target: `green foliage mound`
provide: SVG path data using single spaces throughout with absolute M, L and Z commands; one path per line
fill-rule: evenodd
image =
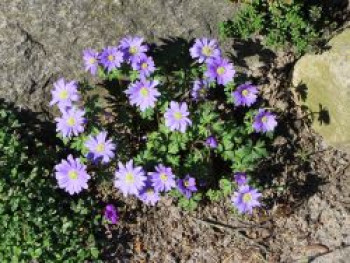
M 20 124 L 14 113 L 2 104 L 0 110 L 0 244 L 0 263 L 30 262 L 36 260 L 35 262 L 82 262 L 87 259 L 96 262 L 99 256 L 96 240 L 100 216 L 96 213 L 94 200 L 89 197 L 74 200 L 62 194 L 56 187 L 53 177 L 48 168 L 51 168 L 52 153 L 40 142 L 25 138 L 19 132 L 27 133 L 24 126 Z

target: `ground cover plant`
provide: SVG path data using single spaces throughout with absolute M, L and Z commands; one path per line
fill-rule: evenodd
M 222 198 L 231 198 L 233 210 L 243 214 L 252 214 L 254 208 L 261 206 L 261 189 L 255 182 L 253 173 L 260 160 L 267 155 L 267 146 L 273 136 L 273 131 L 277 125 L 276 116 L 270 109 L 265 109 L 258 97 L 259 89 L 235 71 L 234 66 L 224 55 L 215 39 L 197 38 L 187 52 L 191 57 L 191 65 L 170 71 L 161 62 L 155 63 L 148 46 L 142 38 L 129 36 L 120 40 L 119 45 L 107 47 L 100 51 L 89 49 L 83 51 L 84 69 L 98 79 L 93 86 L 86 81 L 78 82 L 61 78 L 54 83 L 50 105 L 57 106 L 59 113 L 56 119 L 57 135 L 67 147 L 66 155 L 54 168 L 58 186 L 71 195 L 82 194 L 88 189 L 97 189 L 111 201 L 106 210 L 105 218 L 111 223 L 118 222 L 118 210 L 114 205 L 117 201 L 114 197 L 138 199 L 147 205 L 158 205 L 159 200 L 165 195 L 169 195 L 182 207 L 189 210 L 196 208 L 199 202 L 216 201 Z
M 85 196 L 79 199 L 69 198 L 58 190 L 51 172 L 53 162 L 56 158 L 54 149 L 49 149 L 34 137 L 26 137 L 30 131 L 18 119 L 13 110 L 2 103 L 0 111 L 0 227 L 0 262 L 31 262 L 31 260 L 40 260 L 37 262 L 82 262 L 87 259 L 96 261 L 99 257 L 99 248 L 97 240 L 98 233 L 101 226 L 102 215 L 93 196 Z
M 245 4 L 232 20 L 224 21 L 219 24 L 220 32 L 223 37 L 233 37 L 246 39 L 254 35 L 259 35 L 263 36 L 263 42 L 269 47 L 277 49 L 282 48 L 287 49 L 291 49 L 298 54 L 302 54 L 314 48 L 320 41 L 322 36 L 328 29 L 333 30 L 337 25 L 336 20 L 329 17 L 336 12 L 331 12 L 326 8 L 326 4 L 319 1 L 285 0 L 270 1 L 258 0 L 254 0 Z

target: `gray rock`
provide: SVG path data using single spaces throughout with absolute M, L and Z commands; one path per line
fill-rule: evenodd
M 350 67 L 350 29 L 346 29 L 340 34 L 334 38 L 329 43 L 330 49 L 319 55 L 307 55 L 300 59 L 295 66 L 293 77 L 293 85 L 305 84 L 307 87 L 307 98 L 306 102 L 313 113 L 323 112 L 321 114 L 316 114 L 313 126 L 317 132 L 321 134 L 329 145 L 345 150 L 350 153 L 350 112 L 349 108 L 350 102 L 350 81 L 349 77 Z
M 115 45 L 121 37 L 130 34 L 137 34 L 145 37 L 149 43 L 173 36 L 189 39 L 198 36 L 217 37 L 217 23 L 232 16 L 237 6 L 226 0 L 209 1 L 205 0 L 127 0 L 103 0 L 99 1 L 87 0 L 72 1 L 66 0 L 30 0 L 26 1 L 18 0 L 1 0 L 0 5 L 0 82 L 0 96 L 23 107 L 39 112 L 45 111 L 52 83 L 61 75 L 69 79 L 85 76 L 82 67 L 81 54 L 82 50 L 89 47 L 93 47 L 99 49 L 107 45 Z

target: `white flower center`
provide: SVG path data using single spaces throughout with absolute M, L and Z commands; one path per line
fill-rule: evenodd
M 217 74 L 219 75 L 223 75 L 225 72 L 226 71 L 224 67 L 221 66 L 217 68 Z
M 163 182 L 167 180 L 168 178 L 168 177 L 165 173 L 161 173 L 160 176 L 161 181 L 163 181 Z
M 135 181 L 133 173 L 129 172 L 128 172 L 125 177 L 125 180 L 127 184 L 131 184 Z
M 174 118 L 177 120 L 181 120 L 182 118 L 183 117 L 181 112 L 178 112 L 174 113 Z
M 74 170 L 70 170 L 72 171 L 69 171 L 68 175 L 70 179 L 75 180 L 78 178 L 78 173 Z
M 68 97 L 68 91 L 66 90 L 62 90 L 59 94 L 59 98 L 63 100 L 66 100 Z
M 89 61 L 90 64 L 95 64 L 96 60 L 95 58 L 90 58 Z
M 252 197 L 251 193 L 246 193 L 242 196 L 244 197 L 242 198 L 244 203 L 248 203 L 251 202 L 252 198 Z
M 104 152 L 105 148 L 105 144 L 103 143 L 101 143 L 97 145 L 96 148 L 96 152 L 100 153 Z
M 75 125 L 76 124 L 76 120 L 72 117 L 69 117 L 66 122 L 68 126 L 72 126 L 71 127 Z
M 110 55 L 109 54 L 108 59 L 110 62 L 114 61 L 114 56 L 112 55 Z
M 245 97 L 249 95 L 249 91 L 247 90 L 243 90 L 242 93 L 243 96 Z
M 212 53 L 212 49 L 208 46 L 204 46 L 202 49 L 202 53 L 206 56 L 210 56 Z
M 129 48 L 129 53 L 133 55 L 135 55 L 138 51 L 137 47 L 136 47 L 133 46 Z
M 140 92 L 141 96 L 146 97 L 148 97 L 149 93 L 148 89 L 146 87 L 142 87 L 140 90 Z

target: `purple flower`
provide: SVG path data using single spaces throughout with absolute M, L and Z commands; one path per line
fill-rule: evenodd
M 133 164 L 133 160 L 128 161 L 125 166 L 120 162 L 119 161 L 118 168 L 119 168 L 115 173 L 115 179 L 114 183 L 115 187 L 119 189 L 123 194 L 125 197 L 129 194 L 139 195 L 138 194 L 139 192 L 145 185 L 146 178 L 143 171 L 142 167 L 134 167 Z
M 228 59 L 220 58 L 216 58 L 208 60 L 207 67 L 207 71 L 205 72 L 205 76 L 209 78 L 210 80 L 214 81 L 216 80 L 218 84 L 226 85 L 228 83 L 233 80 L 234 74 L 235 76 L 235 71 L 232 63 L 229 63 Z
M 238 172 L 234 174 L 234 179 L 235 181 L 239 186 L 244 185 L 247 183 L 247 178 L 246 173 L 242 172 Z
M 262 196 L 261 195 L 257 190 L 247 185 L 243 185 L 239 187 L 238 191 L 234 192 L 234 194 L 231 200 L 237 209 L 240 213 L 247 213 L 252 214 L 252 211 L 254 207 L 258 207 L 261 205 L 258 199 Z
M 115 206 L 111 204 L 107 204 L 104 211 L 104 217 L 109 223 L 113 224 L 117 224 L 119 220 L 119 217 L 118 212 Z
M 122 62 L 123 62 L 123 53 L 120 51 L 119 51 L 117 47 L 108 47 L 104 49 L 100 55 L 99 58 L 100 63 L 106 68 L 107 68 L 108 72 L 112 71 L 112 70 L 120 67 Z
M 195 178 L 189 176 L 189 175 L 185 175 L 187 176 L 183 179 L 178 179 L 177 182 L 177 186 L 179 191 L 189 199 L 191 197 L 192 193 L 197 191 L 196 183 Z
M 263 109 L 259 109 L 259 111 L 257 115 L 255 116 L 254 120 L 253 127 L 256 132 L 266 132 L 273 131 L 274 129 L 277 125 L 276 116 L 270 112 L 267 111 Z
M 160 191 L 168 191 L 172 188 L 176 186 L 175 181 L 175 176 L 172 172 L 172 169 L 161 164 L 159 164 L 159 165 L 155 167 L 156 172 L 148 172 L 151 177 L 151 181 L 153 185 L 155 190 L 159 192 Z
M 207 95 L 208 91 L 208 85 L 209 85 L 208 81 L 204 80 L 195 80 L 193 84 L 193 87 L 191 91 L 191 95 L 195 102 L 196 101 L 197 101 L 205 99 Z
M 192 58 L 196 59 L 197 58 L 199 63 L 204 63 L 202 62 L 206 61 L 211 58 L 220 57 L 221 53 L 220 49 L 218 47 L 217 41 L 213 39 L 202 38 L 200 39 L 196 39 L 194 44 L 190 49 L 190 53 Z
M 218 143 L 215 136 L 209 136 L 206 140 L 205 144 L 211 148 L 216 148 L 218 147 Z
M 55 118 L 56 124 L 56 131 L 61 132 L 63 137 L 70 137 L 74 134 L 76 136 L 84 131 L 84 128 L 85 118 L 83 117 L 85 113 L 84 111 L 77 108 L 71 108 L 67 110 L 62 112 L 62 116 L 58 118 Z
M 120 41 L 119 49 L 124 53 L 125 60 L 126 60 L 132 63 L 137 63 L 145 53 L 148 49 L 147 45 L 142 45 L 144 39 L 140 37 L 134 37 L 128 36 L 124 38 Z
M 180 103 L 172 101 L 170 104 L 170 108 L 168 109 L 167 110 L 164 116 L 165 116 L 165 123 L 168 128 L 172 131 L 178 130 L 183 133 L 186 131 L 187 126 L 192 125 L 192 121 L 186 116 L 189 116 L 188 107 L 186 103 L 185 102 L 180 104 Z
M 145 111 L 148 107 L 152 108 L 154 107 L 158 97 L 161 95 L 155 87 L 160 83 L 157 81 L 149 81 L 145 79 L 141 79 L 141 80 L 131 84 L 127 90 L 124 92 L 128 95 L 129 99 L 131 105 L 135 105 L 139 106 L 141 111 Z
M 258 91 L 256 87 L 248 83 L 238 86 L 237 88 L 232 94 L 234 98 L 236 107 L 237 106 L 251 106 L 257 99 L 257 95 Z
M 92 49 L 87 49 L 83 51 L 83 58 L 85 67 L 85 71 L 91 71 L 89 72 L 93 75 L 96 75 L 98 68 L 98 56 L 99 56 L 98 52 Z
M 113 151 L 114 151 L 116 147 L 115 144 L 113 144 L 111 140 L 107 140 L 107 132 L 103 131 L 98 134 L 98 135 L 94 136 L 90 136 L 90 138 L 86 141 L 85 146 L 88 148 L 89 152 L 88 156 L 96 162 L 100 160 L 104 163 L 108 163 L 115 155 Z
M 149 180 L 147 180 L 145 186 L 140 190 L 139 195 L 139 199 L 144 203 L 148 205 L 152 205 L 154 206 L 160 199 L 159 193 L 156 191 Z
M 134 61 L 132 64 L 133 71 L 134 70 L 140 71 L 139 72 L 141 77 L 146 78 L 144 77 L 149 77 L 155 70 L 155 64 L 152 57 L 149 57 L 145 55 L 142 55 L 138 61 Z
M 87 189 L 88 187 L 87 183 L 90 177 L 86 171 L 86 166 L 80 163 L 79 158 L 75 159 L 70 154 L 66 160 L 62 160 L 61 163 L 55 166 L 55 172 L 56 170 L 55 176 L 58 182 L 59 187 L 65 190 L 71 195 L 81 192 L 83 189 Z
M 52 99 L 50 102 L 50 106 L 56 105 L 57 103 L 61 111 L 64 111 L 67 107 L 71 107 L 72 106 L 72 102 L 78 101 L 80 97 L 77 88 L 77 86 L 75 81 L 66 82 L 64 78 L 60 78 L 60 79 L 56 81 L 53 85 L 55 89 L 51 91 L 52 95 Z

